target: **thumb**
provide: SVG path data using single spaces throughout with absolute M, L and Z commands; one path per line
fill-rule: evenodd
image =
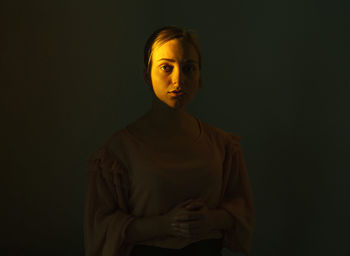
M 186 201 L 179 204 L 179 205 L 177 206 L 182 207 L 188 204 L 192 201 L 194 200 L 192 199 L 190 199 Z
M 201 209 L 206 205 L 202 202 L 193 202 L 191 203 L 185 207 L 187 210 L 197 210 Z
M 203 204 L 204 202 L 202 198 L 196 198 L 198 199 L 194 199 L 190 202 L 193 204 L 198 204 L 196 203 L 200 204 Z
M 204 203 L 200 201 L 192 201 L 191 203 L 186 206 L 187 207 L 193 208 L 200 207 L 204 205 Z

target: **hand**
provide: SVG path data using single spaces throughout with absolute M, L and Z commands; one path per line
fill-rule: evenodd
M 209 210 L 205 203 L 202 200 L 199 199 L 195 200 L 189 200 L 180 204 L 175 207 L 165 215 L 167 220 L 167 229 L 169 234 L 186 238 L 195 238 L 206 234 L 211 231 L 209 224 Z

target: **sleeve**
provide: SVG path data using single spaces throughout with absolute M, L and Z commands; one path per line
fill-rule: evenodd
M 224 230 L 223 242 L 223 246 L 233 252 L 243 252 L 245 256 L 249 255 L 251 249 L 252 235 L 255 224 L 255 219 L 253 203 L 253 195 L 244 159 L 240 145 L 240 137 L 233 134 L 231 134 L 231 141 L 226 152 L 224 163 L 224 174 L 223 199 L 221 204 L 221 208 L 227 211 L 235 219 L 235 223 L 232 229 Z
M 125 232 L 127 225 L 136 218 L 128 213 L 127 202 L 127 197 L 128 185 L 125 173 L 125 169 L 120 162 L 113 157 L 104 149 L 101 149 L 88 158 L 88 169 L 84 215 L 84 238 L 85 256 L 128 256 L 133 246 L 125 241 Z

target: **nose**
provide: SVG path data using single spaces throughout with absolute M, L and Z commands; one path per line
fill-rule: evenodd
M 174 68 L 172 76 L 172 81 L 174 85 L 176 84 L 178 86 L 182 86 L 183 84 L 183 80 L 184 76 L 183 72 L 180 66 L 179 68 L 178 66 Z

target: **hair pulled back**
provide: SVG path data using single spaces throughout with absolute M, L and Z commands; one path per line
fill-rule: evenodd
M 182 39 L 189 43 L 193 45 L 198 55 L 199 70 L 201 70 L 201 63 L 202 59 L 200 47 L 198 37 L 194 31 L 190 29 L 182 28 L 172 25 L 170 26 L 165 26 L 154 31 L 147 40 L 145 44 L 144 51 L 144 78 L 147 83 L 151 81 L 150 77 L 150 73 L 152 65 L 152 57 L 154 49 L 173 39 L 178 38 Z

